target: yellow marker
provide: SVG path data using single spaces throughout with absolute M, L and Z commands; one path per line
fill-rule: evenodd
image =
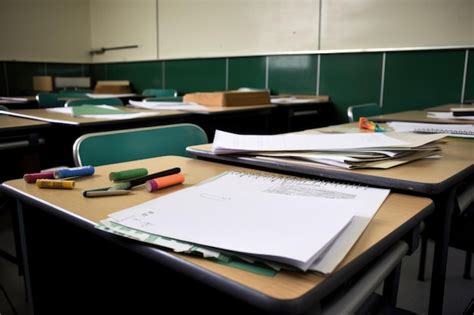
M 36 182 L 36 186 L 40 188 L 64 189 L 73 189 L 74 187 L 75 182 L 70 180 L 62 180 L 42 179 L 38 179 Z

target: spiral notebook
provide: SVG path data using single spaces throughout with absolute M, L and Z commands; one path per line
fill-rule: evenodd
M 324 273 L 330 273 L 344 257 L 361 234 L 388 195 L 390 190 L 348 185 L 290 177 L 264 176 L 246 173 L 227 172 L 202 183 L 179 191 L 109 215 L 111 219 L 120 224 L 137 230 L 228 252 L 251 256 L 268 261 L 287 265 L 304 271 L 312 270 Z
M 451 137 L 474 138 L 474 125 L 470 124 L 440 124 L 422 123 L 400 122 L 389 122 L 388 125 L 396 131 L 399 132 L 410 132 L 427 133 L 446 134 Z

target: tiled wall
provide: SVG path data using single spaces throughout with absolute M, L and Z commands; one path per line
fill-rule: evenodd
M 340 121 L 344 121 L 347 106 L 371 102 L 382 103 L 383 113 L 414 109 L 419 109 L 451 102 L 460 103 L 464 90 L 464 99 L 474 99 L 474 50 L 457 49 L 459 50 L 439 50 L 351 53 L 319 54 L 199 59 L 82 65 L 6 62 L 3 63 L 3 76 L 0 80 L 0 94 L 20 95 L 31 92 L 31 76 L 35 74 L 61 75 L 66 76 L 89 75 L 95 80 L 130 80 L 136 91 L 140 92 L 145 88 L 152 87 L 177 89 L 180 94 L 197 91 L 211 91 L 231 89 L 242 87 L 267 88 L 276 93 L 314 94 L 329 95 L 336 106 Z M 470 55 L 466 66 L 466 53 Z M 466 70 L 466 81 L 462 80 Z
M 0 84 L 0 96 L 6 95 L 9 96 L 34 95 L 32 84 L 32 77 L 36 75 L 65 76 L 90 76 L 90 70 L 91 66 L 87 64 L 76 64 L 54 63 L 21 62 L 20 62 L 0 62 L 1 67 Z

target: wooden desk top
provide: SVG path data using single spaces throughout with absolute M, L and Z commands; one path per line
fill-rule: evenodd
M 474 109 L 474 104 L 444 104 L 446 105 L 442 105 L 425 109 L 425 111 L 431 111 L 446 112 L 450 112 L 451 110 L 451 108 L 469 108 Z
M 445 119 L 427 118 L 427 111 L 405 111 L 407 112 L 402 112 L 382 115 L 371 117 L 369 119 L 378 122 L 402 121 L 409 122 L 429 123 L 448 124 L 473 124 L 473 122 L 469 120 L 456 119 Z
M 76 180 L 76 188 L 72 190 L 39 189 L 35 185 L 26 183 L 23 179 L 11 180 L 2 184 L 3 188 L 22 198 L 42 204 L 46 210 L 57 215 L 64 216 L 94 225 L 109 214 L 184 188 L 190 186 L 228 170 L 241 171 L 250 171 L 246 169 L 180 157 L 171 156 L 123 163 L 98 167 L 94 176 Z M 359 262 L 372 259 L 382 250 L 389 246 L 417 225 L 432 209 L 430 199 L 399 194 L 391 193 L 365 231 L 337 269 L 340 270 L 352 263 L 352 267 L 344 270 L 352 270 L 352 274 L 358 271 Z M 252 289 L 279 300 L 289 300 L 301 297 L 311 291 L 311 294 L 318 294 L 317 287 L 333 277 L 313 274 L 285 271 L 280 272 L 274 277 L 267 277 L 222 265 L 204 259 L 167 252 L 163 255 L 173 255 L 176 259 L 175 263 L 189 262 L 215 274 L 223 281 L 230 280 L 242 286 L 244 290 Z M 144 167 L 153 172 L 174 167 L 180 167 L 186 179 L 183 185 L 171 187 L 154 193 L 149 193 L 139 187 L 130 195 L 101 198 L 84 198 L 81 193 L 83 189 L 90 189 L 111 186 L 107 175 L 112 171 L 129 169 L 138 167 Z M 320 294 L 324 294 L 325 290 L 321 289 Z M 424 211 L 428 206 L 429 210 Z M 251 171 L 257 173 L 263 172 Z
M 274 170 L 290 171 L 299 174 L 316 176 L 377 186 L 431 194 L 440 192 L 468 176 L 474 174 L 474 143 L 473 139 L 451 138 L 447 137 L 440 145 L 442 149 L 440 159 L 422 159 L 385 170 L 369 169 L 348 170 L 327 165 L 303 161 L 292 163 L 266 161 L 250 157 L 244 159 L 230 155 L 213 155 L 212 150 L 212 144 L 207 144 L 189 147 L 189 151 L 198 156 L 214 160 L 218 160 L 268 168 Z M 344 130 L 348 132 L 357 132 L 357 123 L 328 127 L 313 130 L 340 132 Z
M 5 115 L 0 115 L 0 131 L 25 129 L 42 128 L 47 127 L 50 125 L 49 123 L 40 121 L 21 118 Z
M 190 114 L 177 111 L 161 111 L 163 112 L 155 111 L 134 109 L 122 106 L 115 106 L 118 108 L 127 112 L 134 113 L 139 113 L 141 112 L 150 113 L 149 115 L 141 117 L 128 119 L 111 119 L 97 118 L 75 117 L 67 114 L 50 111 L 46 109 L 33 109 L 13 110 L 4 113 L 13 116 L 43 121 L 71 125 L 81 125 L 104 124 L 119 121 L 126 121 L 141 120 L 156 119 L 160 117 L 167 117 L 184 115 L 188 115 Z

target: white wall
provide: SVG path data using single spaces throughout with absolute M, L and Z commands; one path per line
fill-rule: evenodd
M 329 0 L 322 0 L 321 35 L 321 49 L 389 48 L 412 47 L 474 45 L 474 0 L 468 0 Z
M 91 44 L 92 49 L 99 49 L 102 47 L 112 47 L 134 45 L 138 45 L 139 48 L 109 51 L 102 55 L 93 55 L 93 62 L 113 61 L 148 60 L 157 59 L 157 41 L 156 0 L 90 0 L 90 16 L 91 22 L 90 26 Z
M 159 42 L 159 54 L 160 59 L 195 57 L 249 55 L 285 52 L 297 52 L 317 49 L 319 9 L 319 0 L 171 0 L 158 0 Z
M 320 40 L 320 49 L 350 49 L 474 45 L 474 0 L 242 0 L 0 0 L 0 60 L 38 61 L 47 62 L 103 62 L 205 57 L 251 55 L 316 51 Z M 90 57 L 88 53 L 91 49 L 139 44 L 139 49 L 116 50 Z M 321 14 L 321 38 L 318 37 Z
M 39 61 L 62 62 L 90 62 L 88 52 L 90 48 L 89 15 L 89 2 L 82 0 L 0 0 L 0 60 Z

